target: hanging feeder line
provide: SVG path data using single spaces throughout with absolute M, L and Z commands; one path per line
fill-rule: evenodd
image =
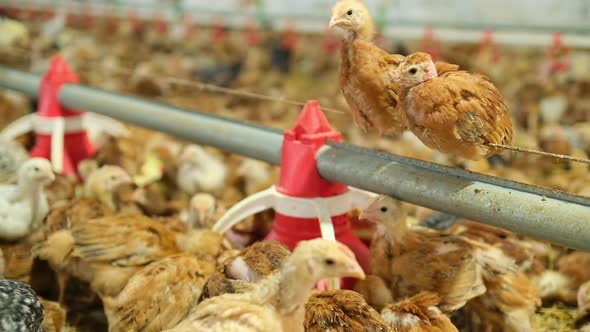
M 224 87 L 198 81 L 172 77 L 152 76 L 151 78 L 162 82 L 169 85 L 181 85 L 190 87 L 200 91 L 225 94 L 254 99 L 271 102 L 279 102 L 294 106 L 303 107 L 307 103 L 280 97 L 276 97 L 249 91 Z M 498 144 L 494 143 L 488 143 L 483 145 L 489 147 L 508 151 L 531 154 L 546 157 L 553 158 L 558 160 L 588 164 L 590 165 L 590 159 L 577 158 L 572 156 L 552 153 L 531 149 L 509 145 Z M 329 107 L 322 107 L 323 111 L 336 114 L 348 114 L 348 112 Z M 132 74 L 132 70 L 125 68 L 116 68 L 115 70 L 123 74 Z M 14 48 L 10 48 L 17 54 L 24 54 L 29 50 Z M 97 61 L 95 65 L 101 65 Z M 88 64 L 89 66 L 95 64 Z
M 561 192 L 528 185 L 399 156 L 381 153 L 346 144 L 328 141 L 319 151 L 316 158 L 318 172 L 325 180 L 346 184 L 359 189 L 392 196 L 408 202 L 450 214 L 502 228 L 518 233 L 576 249 L 590 251 L 590 199 Z M 59 100 L 66 107 L 94 112 L 126 122 L 165 133 L 222 150 L 277 165 L 280 161 L 283 136 L 281 131 L 267 127 L 229 119 L 214 115 L 187 110 L 139 98 L 112 93 L 79 85 L 65 84 L 59 92 Z M 0 66 L 0 87 L 22 92 L 33 98 L 37 97 L 40 80 L 39 76 Z

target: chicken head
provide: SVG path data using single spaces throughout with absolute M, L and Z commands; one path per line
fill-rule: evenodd
M 435 65 L 430 55 L 426 53 L 418 52 L 408 56 L 392 74 L 391 80 L 398 81 L 403 85 L 407 87 L 412 87 L 438 76 L 438 73 Z
M 364 3 L 358 0 L 343 0 L 334 5 L 332 9 L 332 16 L 329 25 L 330 28 L 337 27 L 355 33 L 362 37 L 369 39 L 373 37 L 375 28 L 368 10 Z
M 55 176 L 52 170 L 51 164 L 46 159 L 40 158 L 33 158 L 24 163 L 21 167 L 18 172 L 19 178 L 27 181 L 30 183 L 38 183 L 46 185 L 54 181 Z
M 304 241 L 300 242 L 293 252 L 291 259 L 294 261 L 296 266 L 306 266 L 301 271 L 305 276 L 300 277 L 316 281 L 325 278 L 330 278 L 351 277 L 361 279 L 365 279 L 365 273 L 357 261 L 353 252 L 345 245 L 334 241 L 319 239 Z

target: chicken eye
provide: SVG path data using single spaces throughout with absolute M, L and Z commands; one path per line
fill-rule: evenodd
M 408 72 L 413 75 L 415 75 L 417 72 L 417 68 L 411 68 Z
M 35 167 L 32 169 L 36 172 L 39 172 L 40 171 L 39 167 Z
M 117 179 L 117 177 L 115 176 L 111 176 L 110 178 L 112 181 L 116 181 Z
M 350 8 L 347 12 L 347 15 L 350 16 L 353 14 L 353 10 L 351 9 Z
M 335 263 L 333 259 L 329 258 L 328 258 L 326 259 L 325 259 L 324 263 L 327 265 L 332 266 L 330 265 L 334 265 L 334 263 Z
M 388 211 L 388 208 L 386 207 L 381 207 L 380 211 L 384 213 Z

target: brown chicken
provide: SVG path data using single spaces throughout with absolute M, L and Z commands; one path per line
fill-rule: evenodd
M 483 277 L 487 289 L 486 293 L 470 302 L 474 311 L 488 329 L 495 327 L 502 331 L 510 332 L 533 331 L 533 321 L 536 310 L 541 304 L 539 292 L 534 282 L 523 273 L 518 271 L 518 267 L 511 258 L 503 254 L 500 249 L 487 250 L 480 260 L 483 266 Z
M 47 239 L 48 236 L 62 229 L 69 229 L 74 225 L 83 223 L 86 221 L 106 216 L 114 212 L 109 209 L 96 200 L 91 198 L 77 198 L 66 204 L 54 207 L 49 213 L 43 226 L 40 231 L 31 236 L 31 237 L 34 242 L 38 242 Z
M 367 332 L 391 332 L 390 328 L 377 311 L 367 304 L 361 294 L 348 290 L 331 290 L 333 291 L 315 292 L 310 296 L 306 305 L 305 326 L 305 332 L 323 332 L 327 331 L 336 332 L 346 332 L 350 331 Z
M 120 215 L 98 219 L 90 220 L 82 224 L 73 225 L 70 230 L 62 230 L 53 234 L 45 241 L 40 243 L 33 248 L 34 255 L 49 262 L 53 269 L 57 271 L 63 271 L 80 279 L 89 282 L 93 290 L 102 297 L 107 296 L 116 296 L 125 286 L 130 277 L 145 265 L 181 251 L 187 251 L 205 255 L 209 253 L 201 251 L 208 247 L 202 243 L 204 239 L 213 239 L 213 233 L 209 232 L 206 237 L 201 233 L 176 233 L 170 230 L 163 225 L 149 218 L 137 215 Z M 219 235 L 216 245 L 221 247 L 223 240 Z M 218 248 L 210 248 L 211 252 L 216 253 Z
M 391 290 L 394 298 L 398 298 L 416 295 L 421 291 L 433 291 L 438 293 L 441 299 L 440 308 L 445 312 L 451 312 L 464 306 L 466 302 L 484 293 L 486 289 L 483 283 L 481 272 L 481 268 L 478 263 L 478 253 L 471 243 L 458 236 L 441 234 L 425 228 L 410 228 L 407 221 L 407 215 L 401 202 L 387 196 L 380 196 L 373 201 L 368 208 L 361 212 L 361 218 L 377 223 L 377 229 L 371 245 L 371 273 L 382 278 Z
M 191 254 L 184 253 L 171 256 L 150 264 L 136 273 L 117 297 L 105 297 L 103 301 L 109 324 L 109 331 L 114 332 L 119 331 L 123 332 L 132 331 L 156 332 L 176 326 L 188 313 L 191 308 L 197 304 L 203 290 L 205 282 L 210 274 L 214 272 L 215 266 L 208 262 L 200 259 Z M 146 290 L 150 292 L 151 296 L 146 296 Z
M 536 278 L 534 278 L 540 291 L 541 297 L 545 300 L 558 300 L 572 305 L 575 304 L 577 298 L 576 295 L 580 286 L 590 280 L 590 254 L 585 252 L 577 252 L 575 251 L 560 257 L 557 261 L 557 270 L 548 270 Z
M 394 304 L 389 305 L 383 309 L 381 313 L 384 319 L 392 328 L 392 332 L 459 332 L 450 319 L 437 308 L 440 299 L 434 292 L 422 292 L 412 297 Z
M 84 188 L 84 196 L 87 197 L 96 199 L 110 209 L 117 212 L 117 204 L 115 198 L 116 189 L 120 186 L 126 184 L 131 183 L 131 179 L 128 173 L 123 169 L 117 166 L 104 166 L 90 173 L 86 181 Z
M 255 284 L 248 292 L 237 294 L 225 294 L 208 299 L 202 302 L 191 311 L 185 320 L 166 332 L 187 332 L 198 331 L 221 332 L 254 332 L 258 331 L 293 332 L 304 332 L 305 305 L 313 287 L 319 280 L 326 278 L 352 277 L 364 278 L 364 273 L 351 250 L 338 242 L 320 239 L 300 242 L 279 271 Z
M 545 270 L 546 264 L 545 257 L 536 250 L 536 246 L 543 246 L 544 244 L 530 240 L 526 241 L 518 238 L 516 234 L 506 230 L 475 222 L 471 221 L 463 221 L 452 226 L 447 232 L 457 235 L 479 242 L 490 244 L 502 250 L 504 254 L 514 259 L 519 268 L 519 271 L 524 272 L 531 276 L 540 274 Z
M 224 261 L 212 275 L 207 282 L 204 292 L 204 299 L 226 293 L 237 293 L 244 289 L 242 281 L 250 283 L 255 283 L 279 269 L 287 258 L 291 253 L 287 247 L 280 243 L 275 241 L 260 241 L 242 250 L 239 254 Z
M 400 55 L 391 55 L 372 43 L 375 33 L 375 27 L 367 7 L 360 0 L 341 0 L 332 9 L 332 16 L 329 27 L 340 27 L 347 33 L 341 45 L 340 77 L 341 90 L 351 110 L 354 123 L 365 132 L 371 129 L 376 129 L 379 135 L 400 134 L 405 128 L 403 118 L 397 110 L 399 100 L 393 84 L 387 83 L 386 78 L 387 73 L 396 68 L 405 58 Z
M 513 133 L 511 117 L 499 91 L 485 76 L 464 71 L 449 71 L 439 75 L 430 55 L 423 53 L 414 53 L 406 58 L 393 73 L 393 80 L 401 84 L 400 95 L 400 112 L 405 116 L 407 125 L 414 134 L 429 148 L 470 160 L 477 160 L 498 153 L 498 149 L 488 146 L 489 143 L 507 145 L 511 143 Z
M 45 190 L 48 202 L 50 207 L 53 207 L 57 202 L 70 201 L 75 197 L 77 185 L 77 180 L 74 176 L 70 176 L 58 174 L 57 173 L 55 179 Z
M 4 276 L 5 278 L 29 283 L 32 269 L 33 267 L 33 258 L 31 254 L 31 244 L 26 240 L 15 243 L 0 243 L 0 252 L 3 250 L 3 260 L 1 252 L 0 254 L 0 268 L 2 264 L 4 268 Z

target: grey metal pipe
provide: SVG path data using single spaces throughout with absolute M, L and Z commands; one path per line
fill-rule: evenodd
M 590 251 L 590 199 L 492 177 L 403 157 L 380 153 L 362 148 L 334 142 L 330 142 L 319 153 L 317 159 L 318 171 L 324 179 L 343 183 L 366 190 L 392 196 L 407 202 L 487 224 L 576 249 Z
M 248 123 L 224 118 L 205 113 L 185 110 L 164 104 L 133 97 L 121 95 L 77 85 L 66 85 L 60 90 L 59 97 L 60 101 L 67 107 L 95 112 L 126 122 L 159 131 L 202 144 L 212 146 L 227 152 L 243 155 L 275 164 L 280 163 L 280 154 L 282 143 L 282 132 L 277 130 Z
M 0 86 L 9 89 L 15 90 L 25 94 L 32 98 L 37 98 L 39 88 L 40 80 L 39 76 L 21 71 L 13 70 L 6 67 L 0 66 Z
M 590 199 L 527 185 L 404 157 L 381 153 L 336 142 L 330 142 L 318 154 L 318 169 L 322 177 L 328 180 L 347 184 L 365 190 L 393 196 L 408 202 L 506 229 L 573 248 L 590 251 Z M 280 162 L 282 136 L 280 131 L 260 126 L 227 119 L 204 113 L 190 111 L 162 104 L 76 85 L 66 85 L 60 92 L 60 101 L 67 107 L 91 111 L 137 125 L 156 130 L 226 151 L 276 164 Z M 0 86 L 21 91 L 36 97 L 39 79 L 32 75 L 0 67 Z

